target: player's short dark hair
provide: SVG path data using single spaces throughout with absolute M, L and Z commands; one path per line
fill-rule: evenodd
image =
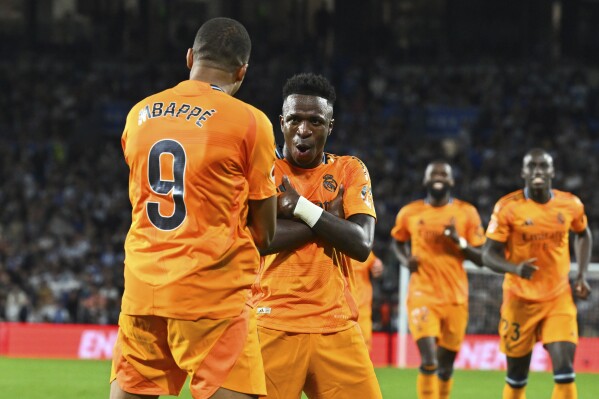
M 244 26 L 239 22 L 233 19 L 221 17 L 217 17 L 206 21 L 199 29 L 196 35 L 193 46 L 194 60 L 199 61 L 209 61 L 216 67 L 231 71 L 248 63 L 251 50 L 251 41 L 248 33 Z
M 321 97 L 326 99 L 331 106 L 333 105 L 336 99 L 336 93 L 334 88 L 327 78 L 321 75 L 317 75 L 312 73 L 301 73 L 295 75 L 288 79 L 283 88 L 283 100 L 285 100 L 288 96 L 293 94 L 310 95 Z

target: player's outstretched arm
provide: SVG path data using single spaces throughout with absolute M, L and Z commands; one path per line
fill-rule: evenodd
M 586 299 L 589 295 L 591 291 L 590 286 L 586 280 L 589 262 L 590 262 L 592 245 L 592 235 L 588 227 L 580 233 L 575 234 L 574 248 L 577 264 L 578 262 L 578 274 L 575 283 L 575 294 L 582 299 Z
M 536 260 L 535 258 L 524 261 L 518 264 L 513 264 L 505 259 L 505 243 L 497 241 L 488 238 L 482 250 L 482 261 L 484 265 L 499 273 L 509 273 L 514 274 L 525 279 L 531 279 L 533 275 L 539 268 L 533 264 Z

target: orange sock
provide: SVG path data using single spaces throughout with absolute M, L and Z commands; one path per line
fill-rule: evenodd
M 449 399 L 449 397 L 453 384 L 453 378 L 448 379 L 450 380 L 444 380 L 440 379 L 438 380 L 439 388 L 439 399 Z
M 417 395 L 418 399 L 439 399 L 439 388 L 438 379 L 437 375 L 433 373 L 431 374 L 425 374 L 421 371 L 417 377 Z
M 554 387 L 551 399 L 576 399 L 578 398 L 576 385 L 573 381 L 569 383 L 565 383 L 555 384 Z
M 505 384 L 502 398 L 505 399 L 526 399 L 525 391 L 525 387 L 519 388 L 512 388 L 509 384 Z

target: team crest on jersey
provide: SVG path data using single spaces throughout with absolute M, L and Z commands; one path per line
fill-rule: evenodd
M 528 218 L 530 219 L 526 219 L 523 224 L 526 226 L 533 226 L 534 224 L 532 220 L 533 219 Z
M 369 208 L 373 208 L 372 193 L 370 187 L 366 185 L 362 187 L 361 192 L 361 197 L 364 202 Z
M 558 223 L 563 224 L 565 223 L 565 218 L 564 216 L 560 211 L 557 216 L 557 219 Z
M 333 192 L 335 192 L 338 186 L 338 185 L 332 174 L 325 174 L 323 177 L 323 187 L 327 190 Z

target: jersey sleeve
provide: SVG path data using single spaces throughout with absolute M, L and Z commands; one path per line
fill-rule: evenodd
M 272 196 L 276 194 L 274 178 L 275 144 L 272 124 L 264 114 L 257 110 L 253 110 L 252 114 L 255 119 L 255 127 L 256 131 L 254 144 L 250 155 L 250 159 L 248 171 L 249 193 L 249 199 L 254 200 L 264 199 Z
M 391 231 L 391 236 L 396 240 L 401 242 L 405 242 L 410 240 L 410 232 L 408 228 L 408 212 L 407 207 L 402 207 L 396 217 L 396 221 L 394 226 Z
M 345 217 L 349 217 L 355 214 L 366 214 L 376 218 L 376 214 L 372 196 L 371 183 L 368 171 L 365 165 L 357 158 L 351 156 L 347 178 L 345 182 L 345 192 L 343 201 Z
M 584 210 L 584 206 L 579 197 L 573 196 L 573 217 L 571 226 L 571 230 L 577 233 L 581 232 L 587 228 L 587 217 Z
M 474 206 L 469 206 L 467 212 L 467 220 L 468 222 L 466 235 L 466 239 L 471 246 L 478 247 L 483 245 L 485 241 L 485 234 L 480 217 L 478 212 Z
M 137 107 L 133 107 L 129 112 L 126 119 L 125 125 L 121 138 L 121 144 L 124 156 L 127 163 L 129 163 L 127 148 L 129 133 L 132 127 L 133 116 L 135 112 Z
M 507 242 L 510 234 L 511 227 L 510 227 L 508 211 L 504 205 L 500 203 L 497 203 L 494 208 L 486 233 L 487 238 L 500 242 Z

